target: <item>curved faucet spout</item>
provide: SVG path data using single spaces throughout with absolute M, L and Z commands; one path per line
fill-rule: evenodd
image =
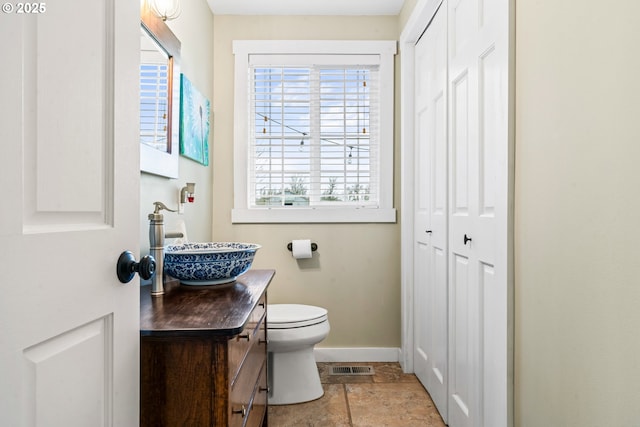
M 171 212 L 175 212 L 178 210 L 174 210 L 169 208 L 163 203 L 159 201 L 157 201 L 153 203 L 154 205 L 154 214 L 158 214 L 160 211 L 161 210 L 166 210 Z

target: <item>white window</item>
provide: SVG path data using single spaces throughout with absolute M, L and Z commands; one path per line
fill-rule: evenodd
M 393 59 L 396 49 L 395 41 L 235 41 L 233 46 L 235 56 L 234 207 L 231 221 L 252 223 L 273 222 L 395 222 L 393 203 Z

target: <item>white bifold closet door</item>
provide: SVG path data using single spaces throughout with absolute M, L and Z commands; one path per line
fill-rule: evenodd
M 446 9 L 439 12 L 416 45 L 415 52 L 416 95 L 415 100 L 415 134 L 414 257 L 414 284 L 415 288 L 414 311 L 415 315 L 414 360 L 414 372 L 428 390 L 437 408 L 446 421 L 447 415 L 447 343 L 448 301 L 447 272 L 448 268 L 447 193 L 448 148 L 447 139 L 447 28 Z
M 508 0 L 445 0 L 415 48 L 416 90 L 416 180 L 414 237 L 415 335 L 414 365 L 416 373 L 429 392 L 446 422 L 452 427 L 506 427 L 508 418 L 507 280 L 508 120 Z

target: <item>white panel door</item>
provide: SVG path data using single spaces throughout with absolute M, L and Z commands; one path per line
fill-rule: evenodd
M 446 8 L 441 8 L 415 47 L 415 125 L 415 139 L 414 254 L 415 335 L 414 340 L 414 372 L 430 394 L 443 419 L 447 420 L 447 363 L 447 341 L 448 303 L 447 280 L 447 242 L 448 238 L 447 221 L 448 164 L 447 153 L 447 34 Z
M 507 255 L 507 241 L 508 123 L 508 4 L 506 0 L 449 0 L 449 24 L 450 158 L 451 162 L 449 235 L 450 283 L 449 344 L 449 426 L 454 427 L 506 427 L 507 423 Z
M 137 81 L 139 30 L 139 3 L 128 0 L 57 0 L 36 11 L 31 3 L 22 15 L 7 2 L 0 17 L 0 41 L 3 58 L 0 86 L 0 141 L 2 148 L 0 179 L 3 188 L 0 206 L 0 263 L 2 274 L 0 281 L 0 426 L 25 426 L 134 426 L 138 424 L 139 306 L 138 280 L 123 285 L 116 277 L 116 259 L 125 248 L 138 253 L 139 171 L 137 127 Z

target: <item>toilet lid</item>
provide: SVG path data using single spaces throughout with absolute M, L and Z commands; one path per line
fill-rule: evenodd
M 267 328 L 280 329 L 301 327 L 313 325 L 323 322 L 327 320 L 327 310 L 323 308 L 309 305 L 291 304 L 268 304 L 267 319 Z

